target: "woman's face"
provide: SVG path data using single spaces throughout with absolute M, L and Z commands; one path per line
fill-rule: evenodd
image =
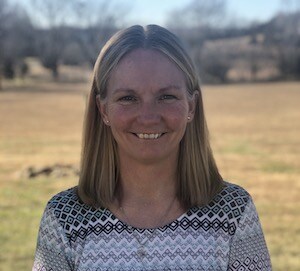
M 124 57 L 113 71 L 108 83 L 107 96 L 104 100 L 98 100 L 98 104 L 103 118 L 106 124 L 110 126 L 113 135 L 117 143 L 120 159 L 132 159 L 142 163 L 159 163 L 166 159 L 177 159 L 180 142 L 185 132 L 187 123 L 192 120 L 195 103 L 195 97 L 189 97 L 187 93 L 186 85 L 184 76 L 181 70 L 163 54 L 157 51 L 142 49 L 136 49 Z

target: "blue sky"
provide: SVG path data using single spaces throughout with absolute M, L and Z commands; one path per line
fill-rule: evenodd
M 132 0 L 130 1 L 120 0 L 117 2 L 130 2 L 131 4 L 130 20 L 132 23 L 147 24 L 151 23 L 160 24 L 164 25 L 166 17 L 171 10 L 179 8 L 188 4 L 191 0 Z M 265 21 L 271 18 L 275 14 L 279 12 L 282 7 L 282 0 L 228 0 L 228 10 L 231 15 L 238 19 L 242 19 L 245 21 Z
M 87 0 L 91 3 L 99 3 L 107 1 L 116 9 L 121 8 L 129 9 L 129 14 L 124 21 L 127 24 L 139 24 L 143 25 L 150 24 L 159 24 L 165 26 L 169 13 L 173 10 L 186 6 L 192 0 Z M 229 14 L 241 24 L 249 22 L 258 21 L 262 22 L 266 21 L 279 12 L 282 7 L 283 0 L 227 0 L 228 5 L 227 9 Z M 23 4 L 30 13 L 31 11 L 34 17 L 36 15 L 32 8 L 32 0 L 8 0 L 9 2 Z M 284 0 L 290 3 L 293 3 L 299 0 Z M 91 16 L 98 16 L 97 11 L 95 14 L 91 14 Z M 42 19 L 40 16 L 39 20 L 42 24 Z M 37 1 L 45 1 L 43 0 L 34 0 Z M 60 0 L 63 1 L 67 0 Z

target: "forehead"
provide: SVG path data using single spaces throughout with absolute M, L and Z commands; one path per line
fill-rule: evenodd
M 140 85 L 156 87 L 164 87 L 167 85 L 176 85 L 185 86 L 185 78 L 183 73 L 175 63 L 167 56 L 160 52 L 156 50 L 148 49 L 135 49 L 123 57 L 118 64 L 113 70 L 110 77 L 108 87 L 109 88 L 115 85 L 119 85 L 115 87 L 123 87 L 124 84 L 129 87 L 135 87 L 135 85 L 139 86 Z

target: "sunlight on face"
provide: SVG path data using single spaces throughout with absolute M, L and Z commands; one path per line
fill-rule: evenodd
M 121 60 L 119 64 L 113 71 L 108 84 L 107 98 L 101 102 L 101 112 L 104 119 L 108 120 L 114 137 L 118 145 L 119 154 L 121 159 L 126 158 L 134 159 L 138 161 L 156 162 L 164 159 L 177 158 L 179 144 L 185 132 L 186 126 L 188 122 L 188 116 L 192 117 L 193 100 L 188 97 L 184 75 L 178 67 L 163 54 L 153 50 L 137 49 L 130 53 Z

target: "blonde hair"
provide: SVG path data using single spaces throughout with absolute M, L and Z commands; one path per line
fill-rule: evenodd
M 156 50 L 162 53 L 172 60 L 182 71 L 186 78 L 188 92 L 191 96 L 195 91 L 199 91 L 193 121 L 187 125 L 185 134 L 180 144 L 178 167 L 177 196 L 185 207 L 200 206 L 207 204 L 222 187 L 222 180 L 215 163 L 208 139 L 208 131 L 205 118 L 199 80 L 197 73 L 192 61 L 186 52 L 180 41 L 174 34 L 162 27 L 155 25 L 149 25 L 144 28 L 137 25 L 117 32 L 106 44 L 101 51 L 95 65 L 93 80 L 85 117 L 80 176 L 78 188 L 78 195 L 84 203 L 97 207 L 106 207 L 113 201 L 119 177 L 119 163 L 116 143 L 109 127 L 104 124 L 96 103 L 96 96 L 100 95 L 100 99 L 105 99 L 107 92 L 107 86 L 110 74 L 124 56 L 135 49 L 142 48 Z

